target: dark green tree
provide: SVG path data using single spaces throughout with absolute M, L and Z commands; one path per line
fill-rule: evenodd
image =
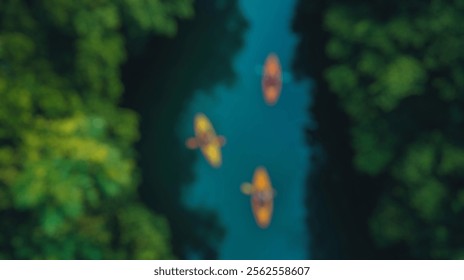
M 176 20 L 194 15 L 191 0 L 160 1 L 108 1 L 72 1 L 50 0 L 38 1 L 0 1 L 0 228 L 0 257 L 8 259 L 154 259 L 173 258 L 169 244 L 170 235 L 166 219 L 146 209 L 137 198 L 138 171 L 134 159 L 133 143 L 139 138 L 137 114 L 118 105 L 123 88 L 120 76 L 120 67 L 127 55 L 125 48 L 126 36 L 121 30 L 122 26 L 138 32 L 171 35 L 176 33 Z
M 463 214 L 462 183 L 464 167 L 464 134 L 463 128 L 464 114 L 464 31 L 461 27 L 464 23 L 464 1 L 459 0 L 441 1 L 331 1 L 325 5 L 322 21 L 327 37 L 324 47 L 327 59 L 322 78 L 326 80 L 329 91 L 336 94 L 338 104 L 349 119 L 348 127 L 350 147 L 353 151 L 352 164 L 355 171 L 369 178 L 370 184 L 361 186 L 367 193 L 371 187 L 377 194 L 375 210 L 370 216 L 370 231 L 378 249 L 386 249 L 403 244 L 407 250 L 402 253 L 401 258 L 463 258 L 464 244 L 460 237 L 464 234 L 464 228 L 460 221 Z M 351 182 L 345 182 L 345 187 L 351 189 Z M 359 196 L 360 201 L 366 197 Z

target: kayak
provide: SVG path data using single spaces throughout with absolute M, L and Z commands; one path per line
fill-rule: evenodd
M 263 69 L 262 82 L 262 88 L 264 99 L 267 104 L 271 106 L 276 104 L 280 96 L 282 85 L 282 72 L 280 63 L 278 57 L 273 52 L 267 56 Z
M 194 122 L 194 127 L 195 137 L 187 139 L 186 146 L 192 149 L 199 148 L 204 156 L 211 166 L 216 167 L 220 167 L 222 163 L 221 148 L 225 143 L 225 137 L 217 135 L 211 122 L 204 114 L 200 113 L 195 115 Z
M 258 167 L 254 173 L 252 184 L 244 183 L 241 188 L 243 193 L 247 194 L 251 196 L 251 205 L 254 217 L 256 222 L 259 227 L 263 228 L 267 228 L 269 225 L 272 217 L 273 211 L 273 203 L 275 192 L 272 186 L 267 170 L 263 167 Z

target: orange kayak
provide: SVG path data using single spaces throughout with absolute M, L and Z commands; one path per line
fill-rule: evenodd
M 192 149 L 199 148 L 210 165 L 214 167 L 220 167 L 222 163 L 221 148 L 225 143 L 225 138 L 217 135 L 209 119 L 202 113 L 197 113 L 194 120 L 194 125 L 195 137 L 188 139 L 186 143 L 187 147 Z
M 252 184 L 248 184 L 246 183 L 242 185 L 242 192 L 251 195 L 251 204 L 254 217 L 256 222 L 259 227 L 263 228 L 267 228 L 269 225 L 272 217 L 273 211 L 273 205 L 274 193 L 268 173 L 264 167 L 258 167 L 254 173 Z
M 262 85 L 263 95 L 266 103 L 271 106 L 276 104 L 280 96 L 282 85 L 282 72 L 280 63 L 278 57 L 274 53 L 270 53 L 266 59 L 263 69 Z

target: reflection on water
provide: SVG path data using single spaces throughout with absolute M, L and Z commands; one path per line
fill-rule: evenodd
M 212 94 L 198 91 L 181 119 L 178 129 L 179 136 L 185 140 L 193 134 L 193 117 L 198 112 L 203 112 L 209 117 L 217 132 L 227 138 L 227 144 L 222 148 L 223 163 L 219 169 L 212 168 L 202 156 L 198 156 L 194 168 L 195 180 L 183 194 L 184 203 L 193 209 L 206 208 L 216 211 L 220 222 L 225 230 L 225 237 L 219 248 L 219 259 L 303 259 L 309 257 L 307 252 L 309 236 L 305 222 L 304 190 L 309 161 L 309 151 L 304 140 L 304 129 L 307 124 L 307 107 L 309 106 L 308 87 L 307 83 L 296 83 L 291 79 L 282 85 L 282 92 L 277 103 L 271 107 L 264 102 L 261 87 L 261 76 L 255 73 L 256 67 L 263 64 L 269 53 L 274 52 L 278 55 L 283 71 L 289 71 L 296 42 L 296 38 L 291 32 L 290 26 L 296 1 L 276 1 L 270 2 L 243 0 L 239 3 L 250 24 L 245 40 L 245 45 L 233 64 L 238 77 L 236 83 L 228 87 L 221 85 L 212 89 Z M 257 166 L 264 166 L 272 179 L 272 185 L 276 191 L 272 221 L 266 230 L 258 227 L 253 217 L 249 197 L 241 193 L 240 187 L 243 182 L 249 182 Z

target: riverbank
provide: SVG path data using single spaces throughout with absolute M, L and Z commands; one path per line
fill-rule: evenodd
M 460 38 L 464 36 L 462 29 L 464 8 L 455 2 L 375 1 L 334 1 L 300 1 L 294 27 L 301 37 L 298 56 L 295 61 L 296 72 L 303 76 L 308 75 L 316 79 L 315 103 L 311 111 L 319 125 L 318 129 L 308 133 L 310 139 L 321 145 L 326 154 L 322 171 L 307 183 L 310 195 L 309 208 L 315 207 L 308 225 L 312 228 L 320 227 L 320 232 L 335 231 L 339 241 L 339 249 L 331 248 L 322 233 L 313 242 L 319 248 L 319 257 L 378 259 L 460 259 L 464 254 L 462 216 L 464 209 L 462 182 L 464 156 L 464 102 L 460 93 L 464 87 L 464 72 L 461 64 L 464 54 Z M 314 197 L 325 197 L 327 210 L 312 204 Z M 317 221 L 318 212 L 329 213 L 328 221 L 332 226 Z M 327 254 L 328 251 L 342 254 Z
M 209 1 L 195 1 L 195 16 L 193 20 L 180 21 L 177 36 L 171 39 L 155 37 L 150 38 L 143 50 L 137 50 L 123 68 L 123 78 L 127 93 L 124 97 L 123 105 L 137 111 L 141 120 L 141 138 L 136 147 L 139 157 L 138 163 L 142 171 L 142 180 L 139 192 L 145 204 L 155 211 L 167 216 L 172 234 L 171 242 L 175 255 L 182 259 L 186 258 L 186 252 L 195 251 L 203 259 L 217 259 L 217 243 L 221 240 L 223 232 L 213 211 L 187 209 L 181 202 L 182 193 L 190 182 L 195 179 L 192 170 L 194 160 L 198 155 L 187 150 L 184 145 L 185 139 L 180 139 L 175 128 L 181 115 L 196 90 L 207 90 L 221 82 L 233 83 L 235 75 L 232 65 L 233 58 L 243 44 L 243 34 L 247 25 L 235 1 L 229 1 L 220 5 L 211 5 Z
M 354 169 L 352 164 L 354 155 L 349 131 L 351 124 L 349 119 L 340 106 L 340 100 L 334 93 L 330 91 L 324 75 L 325 71 L 332 64 L 325 52 L 329 34 L 324 29 L 323 18 L 327 10 L 327 1 L 299 1 L 293 24 L 294 31 L 299 35 L 300 40 L 294 62 L 294 70 L 296 77 L 309 77 L 314 79 L 315 86 L 311 93 L 313 102 L 308 114 L 312 116 L 318 125 L 316 129 L 307 131 L 307 140 L 309 145 L 319 146 L 321 151 L 313 157 L 316 168 L 308 174 L 306 201 L 309 215 L 308 220 L 308 226 L 312 233 L 310 247 L 314 259 L 360 259 L 383 258 L 375 248 L 368 229 L 368 220 L 372 213 L 380 192 L 372 187 L 372 180 L 368 177 L 360 174 Z

